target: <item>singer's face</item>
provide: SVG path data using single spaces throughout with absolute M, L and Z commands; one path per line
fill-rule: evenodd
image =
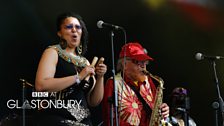
M 58 33 L 59 37 L 60 37 L 66 40 L 68 46 L 72 48 L 72 47 L 76 47 L 79 46 L 82 34 L 82 25 L 81 27 L 80 23 L 77 18 L 73 17 L 69 17 L 64 20 L 64 21 L 61 25 L 61 29 Z
M 135 81 L 144 81 L 145 79 L 145 73 L 144 75 L 142 71 L 145 69 L 146 69 L 147 61 L 141 61 L 141 63 L 140 63 L 137 61 L 131 59 L 127 59 L 126 61 L 125 72 L 126 76 L 131 79 Z

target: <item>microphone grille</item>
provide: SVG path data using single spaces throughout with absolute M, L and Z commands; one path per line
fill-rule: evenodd
M 103 28 L 103 26 L 102 26 L 104 22 L 101 20 L 97 22 L 97 27 L 99 28 Z
M 195 56 L 196 59 L 198 60 L 202 60 L 203 58 L 203 57 L 202 53 L 197 53 Z

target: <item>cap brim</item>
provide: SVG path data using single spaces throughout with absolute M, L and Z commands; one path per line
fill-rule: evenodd
M 144 61 L 148 60 L 153 61 L 154 59 L 150 57 L 149 56 L 144 54 L 139 54 L 141 55 L 137 55 L 130 57 L 133 59 L 140 61 Z

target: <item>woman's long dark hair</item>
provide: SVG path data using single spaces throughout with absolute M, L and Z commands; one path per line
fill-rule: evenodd
M 60 14 L 57 18 L 56 27 L 57 25 L 57 31 L 60 31 L 61 29 L 61 25 L 64 21 L 66 18 L 71 17 L 77 18 L 81 25 L 82 29 L 82 33 L 81 40 L 80 44 L 82 45 L 82 52 L 83 53 L 79 54 L 83 56 L 87 51 L 88 37 L 88 32 L 85 24 L 81 16 L 72 12 L 68 12 Z M 65 40 L 62 40 L 62 42 L 60 42 L 61 47 L 64 49 L 67 47 L 67 42 L 66 44 Z

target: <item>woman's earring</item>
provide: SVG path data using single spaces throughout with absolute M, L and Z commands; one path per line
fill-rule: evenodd
M 82 53 L 82 45 L 81 44 L 77 47 L 77 51 L 80 56 Z
M 68 46 L 67 45 L 66 41 L 62 38 L 60 36 L 60 44 L 63 50 L 64 49 Z

